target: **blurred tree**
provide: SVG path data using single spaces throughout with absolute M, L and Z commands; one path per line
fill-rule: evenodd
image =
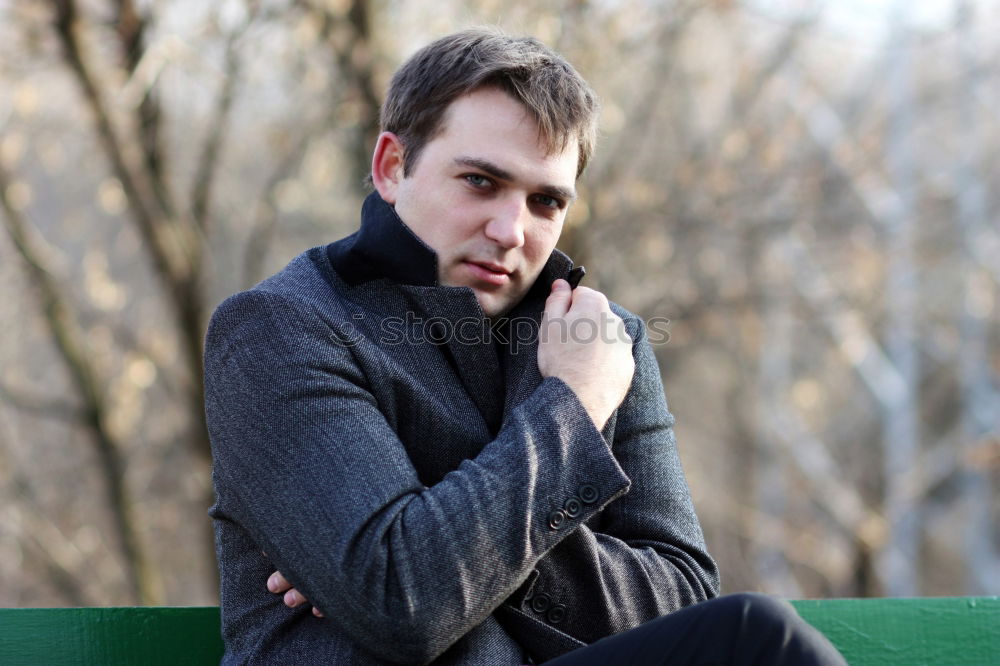
M 49 0 L 0 2 L 0 214 L 4 227 L 0 273 L 9 289 L 0 311 L 6 326 L 0 345 L 0 491 L 5 507 L 0 533 L 0 602 L 9 604 L 216 603 L 210 520 L 210 454 L 201 407 L 201 336 L 215 302 L 271 273 L 300 251 L 354 231 L 374 140 L 381 92 L 396 64 L 429 39 L 466 25 L 499 21 L 509 32 L 534 34 L 563 51 L 603 98 L 602 137 L 559 245 L 589 268 L 587 281 L 642 316 L 671 322 L 656 347 L 696 503 L 728 590 L 760 589 L 804 596 L 830 595 L 999 593 L 998 539 L 1000 323 L 996 303 L 1000 279 L 997 182 L 1000 129 L 994 115 L 1000 9 L 982 0 L 958 0 L 941 16 L 912 3 L 883 18 L 874 4 L 862 17 L 840 4 L 678 1 L 442 2 L 434 6 L 372 0 Z

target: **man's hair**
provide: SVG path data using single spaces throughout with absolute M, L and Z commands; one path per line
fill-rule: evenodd
M 474 28 L 448 35 L 424 47 L 403 64 L 393 77 L 380 115 L 381 129 L 398 135 L 404 146 L 404 175 L 408 176 L 415 166 L 424 146 L 441 131 L 449 105 L 458 98 L 482 88 L 495 87 L 507 93 L 522 104 L 539 128 L 539 139 L 549 152 L 558 152 L 565 149 L 571 140 L 576 140 L 579 148 L 577 176 L 582 173 L 594 150 L 598 105 L 596 95 L 584 79 L 566 60 L 532 37 L 511 37 L 494 28 Z

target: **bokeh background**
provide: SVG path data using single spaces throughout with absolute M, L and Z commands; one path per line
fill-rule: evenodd
M 217 604 L 217 584 L 207 509 L 211 502 L 210 459 L 201 406 L 201 344 L 207 318 L 219 300 L 277 270 L 302 250 L 350 234 L 357 222 L 382 93 L 393 68 L 425 42 L 461 27 L 487 23 L 540 38 L 568 56 L 604 100 L 600 147 L 583 180 L 560 247 L 589 268 L 588 283 L 642 316 L 670 318 L 670 341 L 656 347 L 690 483 L 711 550 L 722 565 L 725 591 L 760 590 L 796 597 L 1000 594 L 1000 331 L 997 302 L 1000 264 L 1000 4 L 991 0 L 863 1 L 482 0 L 419 2 L 371 0 L 0 0 L 0 606 Z

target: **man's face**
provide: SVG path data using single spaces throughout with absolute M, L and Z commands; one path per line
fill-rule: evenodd
M 484 88 L 457 99 L 449 106 L 441 132 L 426 144 L 409 176 L 404 178 L 400 167 L 395 180 L 379 190 L 409 228 L 439 255 L 439 280 L 442 285 L 471 287 L 486 316 L 494 318 L 507 312 L 525 296 L 557 244 L 569 203 L 574 199 L 578 148 L 573 140 L 559 153 L 548 153 L 539 140 L 538 128 L 519 102 L 498 89 Z

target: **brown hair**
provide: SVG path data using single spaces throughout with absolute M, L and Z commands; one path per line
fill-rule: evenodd
M 403 64 L 393 77 L 380 115 L 381 130 L 398 134 L 405 148 L 404 175 L 410 175 L 426 143 L 441 131 L 448 106 L 457 98 L 481 88 L 493 86 L 506 92 L 521 103 L 538 126 L 540 140 L 548 151 L 561 151 L 574 139 L 578 142 L 579 152 L 577 176 L 583 171 L 593 152 L 596 139 L 597 99 L 592 89 L 574 68 L 559 55 L 532 37 L 513 38 L 493 28 L 474 28 L 448 35 L 424 47 Z

